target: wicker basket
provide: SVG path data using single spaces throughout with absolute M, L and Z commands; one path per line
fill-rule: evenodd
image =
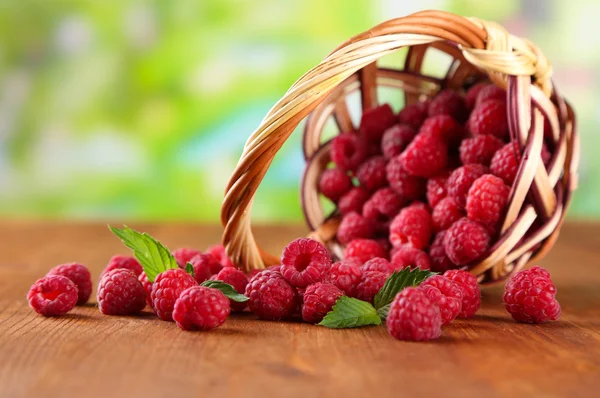
M 377 87 L 388 87 L 404 94 L 405 104 L 411 104 L 432 96 L 444 88 L 460 90 L 477 81 L 486 79 L 507 90 L 507 111 L 511 139 L 518 144 L 523 159 L 511 190 L 507 213 L 498 239 L 482 261 L 468 267 L 483 282 L 498 281 L 548 252 L 556 239 L 577 181 L 579 150 L 574 114 L 571 108 L 558 93 L 551 80 L 551 66 L 539 49 L 526 40 L 512 36 L 498 24 L 438 11 L 425 11 L 385 22 L 345 42 L 317 66 L 300 78 L 271 110 L 248 140 L 241 158 L 227 186 L 221 217 L 225 228 L 223 242 L 234 263 L 246 270 L 263 268 L 279 262 L 278 258 L 261 250 L 254 239 L 251 228 L 251 209 L 254 195 L 275 155 L 302 119 L 308 116 L 303 143 L 307 165 L 302 184 L 301 195 L 307 221 L 312 231 L 311 236 L 329 245 L 331 251 L 339 256 L 341 251 L 334 239 L 339 221 L 337 214 L 325 215 L 317 189 L 319 176 L 330 161 L 328 143 L 322 143 L 322 133 L 328 119 L 332 117 L 341 132 L 354 130 L 346 99 L 353 92 L 360 92 L 363 110 L 378 105 Z M 430 51 L 442 51 L 453 58 L 444 78 L 422 74 L 425 55 Z M 409 47 L 404 65 L 399 69 L 378 68 L 376 62 L 381 57 L 392 53 L 403 47 Z M 544 139 L 544 122 L 549 124 L 554 147 L 550 165 L 546 168 L 541 161 L 541 152 Z

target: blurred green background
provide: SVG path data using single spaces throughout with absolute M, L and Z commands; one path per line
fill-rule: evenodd
M 597 85 L 600 78 L 600 3 L 596 0 L 513 0 L 493 1 L 459 0 L 284 0 L 62 1 L 0 0 L 0 215 L 4 218 L 121 218 L 141 220 L 200 220 L 217 221 L 225 184 L 237 161 L 246 138 L 293 82 L 347 38 L 385 20 L 423 9 L 434 8 L 498 21 L 514 34 L 530 37 L 545 53 L 555 66 L 555 83 L 576 108 L 583 145 L 580 186 L 570 216 L 600 216 L 600 157 L 593 154 L 600 149 L 600 92 Z M 259 192 L 254 209 L 255 219 L 276 221 L 301 220 L 297 188 L 303 164 L 297 131 L 278 155 Z

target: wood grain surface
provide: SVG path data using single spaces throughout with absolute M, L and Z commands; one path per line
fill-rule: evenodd
M 445 328 L 439 340 L 427 343 L 398 342 L 392 339 L 384 327 L 336 330 L 296 323 L 258 321 L 250 314 L 234 315 L 218 330 L 210 332 L 185 332 L 147 312 L 141 317 L 110 317 L 101 315 L 93 303 L 60 318 L 42 318 L 28 308 L 25 296 L 30 285 L 50 268 L 60 262 L 79 261 L 89 266 L 95 279 L 112 254 L 128 252 L 103 224 L 64 224 L 14 221 L 2 223 L 0 231 L 0 397 L 59 397 L 73 396 L 96 397 L 327 397 L 448 396 L 471 397 L 600 397 L 600 225 L 568 224 L 551 255 L 541 263 L 550 270 L 558 287 L 558 296 L 563 308 L 563 317 L 557 322 L 535 326 L 514 323 L 501 304 L 502 285 L 485 288 L 482 308 L 474 319 L 456 321 Z M 204 248 L 218 240 L 220 228 L 195 225 L 135 225 L 131 227 L 149 232 L 169 247 L 190 246 Z M 256 235 L 268 250 L 275 252 L 291 239 L 305 233 L 302 227 L 264 226 L 256 229 Z

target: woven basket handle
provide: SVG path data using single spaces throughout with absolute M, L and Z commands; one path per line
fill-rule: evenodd
M 487 72 L 493 83 L 506 88 L 507 76 L 532 76 L 532 82 L 548 97 L 553 89 L 550 80 L 551 68 L 547 60 L 535 46 L 525 40 L 512 36 L 498 24 L 438 11 L 424 11 L 407 16 L 387 21 L 345 42 L 315 67 L 301 77 L 273 107 L 247 141 L 243 153 L 227 186 L 220 218 L 225 229 L 222 240 L 228 254 L 234 263 L 245 270 L 260 269 L 279 262 L 278 258 L 264 252 L 258 247 L 251 229 L 251 210 L 254 195 L 276 153 L 300 122 L 340 83 L 357 71 L 384 56 L 404 47 L 440 41 L 447 41 L 455 43 L 469 62 Z

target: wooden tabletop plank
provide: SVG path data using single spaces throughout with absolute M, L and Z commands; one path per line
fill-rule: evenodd
M 542 264 L 550 270 L 558 288 L 558 297 L 564 311 L 560 321 L 543 325 L 526 325 L 514 323 L 501 304 L 502 286 L 484 288 L 482 309 L 474 319 L 456 321 L 445 328 L 439 340 L 426 343 L 399 342 L 391 338 L 383 327 L 337 330 L 290 322 L 263 322 L 248 314 L 231 316 L 222 328 L 209 332 L 185 332 L 147 312 L 138 317 L 110 317 L 101 315 L 92 303 L 60 318 L 42 318 L 28 308 L 25 296 L 30 285 L 54 265 L 62 262 L 79 261 L 89 266 L 97 283 L 97 276 L 112 254 L 128 252 L 104 225 L 25 222 L 4 222 L 0 230 L 0 397 L 119 396 L 169 397 L 174 396 L 289 397 L 346 396 L 474 396 L 497 397 L 539 396 L 597 397 L 600 386 L 600 271 L 598 264 L 600 249 L 600 224 L 567 224 L 556 247 Z M 138 225 L 132 227 L 151 233 L 169 247 L 191 246 L 203 248 L 218 241 L 220 228 L 195 225 Z M 307 232 L 301 227 L 265 226 L 257 228 L 258 241 L 276 253 L 288 241 Z

